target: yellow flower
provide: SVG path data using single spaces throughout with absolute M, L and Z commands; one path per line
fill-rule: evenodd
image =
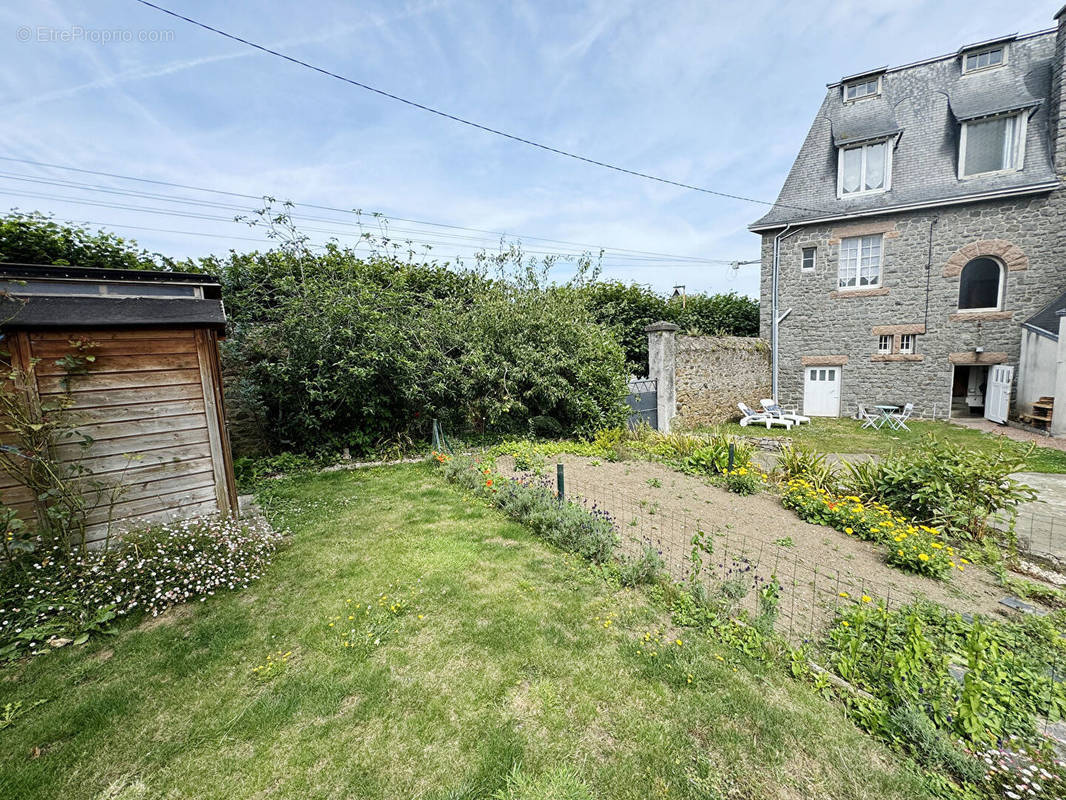
M 897 552 L 900 557 L 904 556 L 904 551 L 901 549 L 900 548 Z
M 872 598 L 869 596 L 864 594 L 861 598 L 861 602 L 865 603 L 869 603 L 872 602 Z
M 847 592 L 841 591 L 843 592 L 839 592 L 839 596 L 843 598 L 848 598 L 849 594 Z
M 919 553 L 919 559 L 924 562 L 929 560 L 930 556 L 923 552 L 924 553 Z
M 682 646 L 683 643 L 681 639 L 677 639 L 675 643 L 676 643 L 677 646 Z
M 850 527 L 846 527 L 845 529 L 845 533 L 850 535 L 854 533 L 853 529 Z
M 961 563 L 965 564 L 969 564 L 971 562 L 965 558 L 960 558 Z
M 849 627 L 850 625 L 850 623 L 846 620 L 841 623 L 843 627 Z

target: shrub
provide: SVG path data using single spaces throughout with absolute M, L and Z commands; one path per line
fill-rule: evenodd
M 782 448 L 776 465 L 786 480 L 799 479 L 805 480 L 816 489 L 824 489 L 834 491 L 839 488 L 840 478 L 838 471 L 824 456 L 807 447 L 793 445 Z
M 939 579 L 944 579 L 956 568 L 965 570 L 964 563 L 956 563 L 956 554 L 952 547 L 944 543 L 935 530 L 924 526 L 909 526 L 904 530 L 899 530 L 892 539 L 887 558 L 888 563 L 906 571 Z
M 792 479 L 788 483 L 782 502 L 785 507 L 794 509 L 801 518 L 808 522 L 830 526 L 850 536 L 888 545 L 887 562 L 893 566 L 930 577 L 944 579 L 956 568 L 962 571 L 967 561 L 957 555 L 953 547 L 944 542 L 940 532 L 933 528 L 915 524 L 880 503 L 865 503 L 856 495 L 839 496 L 821 488 L 816 488 L 804 479 Z
M 985 774 L 982 764 L 974 757 L 957 746 L 946 733 L 936 727 L 930 719 L 911 703 L 903 703 L 890 710 L 887 719 L 889 737 L 904 744 L 920 763 L 930 769 L 946 771 L 960 780 L 979 785 Z
M 515 251 L 508 251 L 497 265 L 498 277 L 489 279 L 484 271 L 458 270 L 434 263 L 415 264 L 387 256 L 364 255 L 332 244 L 319 254 L 292 248 L 264 253 L 238 254 L 205 264 L 220 273 L 231 323 L 222 352 L 230 414 L 243 430 L 238 442 L 261 439 L 267 451 L 335 452 L 347 446 L 355 454 L 373 451 L 398 437 L 425 437 L 429 419 L 435 416 L 451 430 L 472 429 L 525 435 L 529 431 L 589 435 L 600 428 L 621 424 L 625 418 L 626 373 L 623 352 L 609 329 L 595 322 L 580 293 L 551 285 Z
M 624 586 L 635 586 L 654 583 L 661 578 L 665 565 L 659 551 L 647 544 L 639 557 L 635 558 L 626 556 L 620 560 L 619 571 L 619 582 Z
M 729 447 L 732 442 L 734 447 L 733 460 L 734 469 L 741 468 L 749 468 L 754 450 L 750 445 L 735 440 L 728 436 L 717 434 L 711 436 L 709 440 L 683 460 L 682 466 L 685 471 L 690 473 L 712 475 L 726 472 L 729 468 Z
M 927 436 L 917 447 L 895 453 L 880 461 L 849 466 L 849 484 L 856 493 L 885 504 L 897 512 L 924 524 L 940 528 L 953 537 L 979 541 L 990 533 L 1000 533 L 989 528 L 988 520 L 991 515 L 1006 515 L 1012 531 L 1018 504 L 1036 498 L 1033 490 L 1009 476 L 1024 467 L 1028 453 L 1018 455 L 1005 448 L 992 453 L 977 453 Z
M 609 514 L 594 507 L 590 511 L 570 500 L 561 504 L 549 484 L 508 479 L 495 473 L 492 461 L 480 461 L 464 456 L 455 456 L 442 461 L 446 477 L 493 504 L 506 514 L 529 527 L 534 534 L 565 550 L 576 553 L 596 563 L 604 563 L 612 556 L 618 543 L 614 523 Z
M 823 647 L 828 666 L 841 677 L 893 707 L 908 704 L 928 718 L 932 725 L 952 737 L 982 747 L 1013 735 L 1032 740 L 1037 730 L 1037 717 L 1057 721 L 1066 716 L 1066 683 L 1057 668 L 1066 654 L 1066 612 L 1005 622 L 968 621 L 932 603 L 915 603 L 890 612 L 883 604 L 862 603 L 842 610 Z
M 122 540 L 107 550 L 70 554 L 57 546 L 29 554 L 0 571 L 0 659 L 43 652 L 47 646 L 85 642 L 91 633 L 106 629 L 115 618 L 138 613 L 159 614 L 171 606 L 196 598 L 203 600 L 221 590 L 244 588 L 262 575 L 283 538 L 263 520 L 239 521 L 233 518 L 212 516 L 154 525 L 127 533 Z
M 789 480 L 782 501 L 785 507 L 794 509 L 801 518 L 812 523 L 826 525 L 863 540 L 878 542 L 885 541 L 892 530 L 898 527 L 907 525 L 907 521 L 894 515 L 887 507 L 880 504 L 865 503 L 856 495 L 839 496 L 823 488 L 816 487 L 803 478 Z
M 764 473 L 757 471 L 753 468 L 741 466 L 734 469 L 725 471 L 722 475 L 724 485 L 730 492 L 742 495 L 751 495 L 756 493 L 760 490 L 762 483 L 766 481 L 767 477 Z

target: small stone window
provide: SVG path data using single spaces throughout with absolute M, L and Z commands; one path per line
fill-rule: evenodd
M 801 270 L 805 272 L 810 272 L 815 270 L 817 249 L 816 247 L 804 247 L 802 250 Z
M 999 310 L 1002 304 L 1003 286 L 1003 267 L 997 260 L 987 257 L 979 257 L 967 263 L 961 272 L 958 308 L 962 310 Z
M 902 334 L 900 337 L 900 345 L 899 352 L 902 354 L 914 354 L 914 349 L 915 337 L 911 334 Z
M 891 354 L 893 343 L 893 337 L 890 335 L 880 335 L 878 343 L 878 354 Z

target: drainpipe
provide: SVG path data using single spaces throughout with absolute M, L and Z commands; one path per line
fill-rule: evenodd
M 779 346 L 779 304 L 778 299 L 780 243 L 784 238 L 798 232 L 798 228 L 789 235 L 788 231 L 792 227 L 790 222 L 780 233 L 775 236 L 773 244 L 771 292 L 771 394 L 774 400 L 778 400 Z

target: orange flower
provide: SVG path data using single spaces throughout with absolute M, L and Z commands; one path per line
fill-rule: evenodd
M 486 485 L 487 487 L 491 487 L 493 484 L 493 482 L 491 478 L 486 480 Z

